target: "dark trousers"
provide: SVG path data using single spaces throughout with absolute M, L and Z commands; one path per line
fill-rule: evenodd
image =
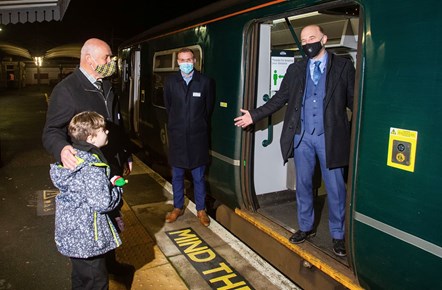
M 72 273 L 71 277 L 72 281 L 72 289 L 93 290 L 108 290 L 109 288 L 108 272 L 107 271 L 105 258 L 104 254 L 99 256 L 84 259 L 80 258 L 71 258 L 72 268 Z
M 194 191 L 194 195 L 196 207 L 196 210 L 204 210 L 205 206 L 206 188 L 204 175 L 206 167 L 205 165 L 194 168 L 191 171 L 193 179 Z M 174 208 L 184 208 L 184 177 L 186 169 L 172 166 L 172 184 L 174 203 Z

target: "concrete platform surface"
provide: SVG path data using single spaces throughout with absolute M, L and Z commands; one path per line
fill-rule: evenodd
M 297 289 L 293 284 L 213 220 L 209 227 L 201 226 L 195 214 L 195 204 L 186 198 L 186 211 L 175 223 L 167 224 L 164 220 L 166 213 L 173 209 L 171 185 L 155 172 L 135 158 L 134 171 L 127 178 L 129 182 L 124 189 L 124 204 L 122 211 L 126 229 L 121 233 L 123 244 L 116 251 L 117 261 L 134 266 L 135 270 L 134 276 L 124 279 L 110 274 L 110 289 L 176 289 Z M 41 143 L 41 137 L 47 107 L 45 95 L 51 88 L 41 87 L 30 87 L 18 90 L 0 91 L 0 146 L 1 150 L 0 179 L 0 262 L 0 290 L 21 289 L 45 290 L 50 289 L 62 290 L 71 288 L 70 276 L 71 268 L 69 259 L 58 252 L 54 240 L 54 217 L 55 205 L 54 198 L 57 193 L 49 177 L 49 164 L 55 161 L 44 149 Z

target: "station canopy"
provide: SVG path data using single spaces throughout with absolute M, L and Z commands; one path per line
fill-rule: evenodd
M 68 44 L 53 48 L 47 51 L 43 57 L 45 59 L 62 58 L 80 58 L 80 53 L 82 44 Z M 28 50 L 22 47 L 17 46 L 12 44 L 2 43 L 0 41 L 0 51 L 7 55 L 14 55 L 20 57 L 24 60 L 33 60 L 33 58 Z
M 0 24 L 2 25 L 22 23 L 28 23 L 48 21 L 61 21 L 69 4 L 70 0 L 0 0 Z
M 0 0 L 0 25 L 41 22 L 61 21 L 66 11 L 71 0 Z M 76 58 L 80 58 L 80 50 L 81 48 L 79 44 L 70 44 L 56 47 L 46 52 L 45 58 L 69 57 Z M 0 54 L 11 55 L 17 56 L 25 60 L 34 60 L 27 48 L 21 47 L 11 43 L 0 41 Z

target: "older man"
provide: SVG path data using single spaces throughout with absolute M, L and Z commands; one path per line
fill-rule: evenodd
M 325 49 L 327 37 L 319 25 L 310 25 L 303 28 L 301 32 L 302 48 L 308 58 L 290 65 L 278 91 L 265 105 L 250 111 L 241 109 L 243 115 L 234 119 L 235 125 L 243 128 L 268 116 L 288 104 L 280 140 L 283 159 L 286 163 L 290 157 L 294 157 L 296 169 L 296 192 L 299 230 L 292 235 L 289 240 L 293 243 L 303 243 L 307 238 L 315 236 L 312 179 L 317 156 L 318 157 L 324 182 L 326 187 L 329 210 L 329 228 L 333 243 L 333 251 L 338 256 L 345 256 L 344 226 L 346 191 L 343 172 L 349 161 L 350 135 L 350 126 L 346 112 L 347 108 L 352 109 L 354 92 L 355 70 L 352 63 L 347 59 L 328 53 Z
M 102 151 L 111 170 L 111 176 L 117 175 L 121 176 L 129 174 L 131 170 L 131 155 L 128 149 L 129 143 L 124 131 L 118 101 L 115 97 L 109 77 L 116 71 L 116 64 L 112 57 L 111 49 L 107 43 L 99 39 L 91 38 L 85 42 L 81 50 L 80 67 L 55 86 L 52 92 L 47 112 L 46 121 L 43 132 L 42 139 L 45 149 L 67 168 L 72 170 L 77 166 L 76 150 L 72 147 L 70 138 L 67 133 L 67 126 L 74 115 L 84 111 L 95 111 L 106 118 L 106 128 L 108 132 L 108 145 L 103 147 Z M 110 273 L 121 274 L 134 270 L 116 263 L 114 250 L 107 255 L 108 269 Z M 109 214 L 116 227 L 123 228 L 123 223 L 118 209 Z
M 109 145 L 102 149 L 114 174 L 119 175 L 130 172 L 129 164 L 127 162 L 130 155 L 127 149 L 129 144 L 124 142 L 124 138 L 120 138 L 124 132 L 122 128 L 122 121 L 118 109 L 118 105 L 112 89 L 111 83 L 108 79 L 116 70 L 116 62 L 111 59 L 112 53 L 108 44 L 101 40 L 93 38 L 86 41 L 81 50 L 80 67 L 54 87 L 51 95 L 43 135 L 43 145 L 57 160 L 62 162 L 65 167 L 73 169 L 76 165 L 75 151 L 71 145 L 67 133 L 66 127 L 73 116 L 83 111 L 95 111 L 105 117 L 109 134 Z

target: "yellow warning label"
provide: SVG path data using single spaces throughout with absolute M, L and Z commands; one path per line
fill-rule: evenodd
M 415 161 L 416 155 L 416 149 L 418 132 L 416 131 L 402 129 L 396 128 L 390 128 L 390 132 L 388 150 L 387 165 L 393 167 L 412 172 L 414 172 Z

